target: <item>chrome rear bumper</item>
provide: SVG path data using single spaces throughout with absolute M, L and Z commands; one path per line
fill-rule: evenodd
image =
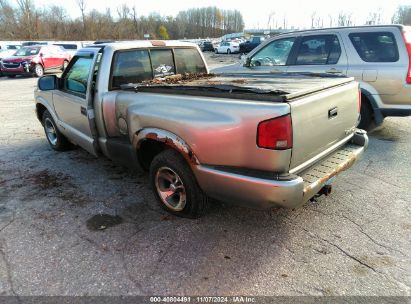
M 368 146 L 368 138 L 366 132 L 362 130 L 358 130 L 349 142 L 313 165 L 309 168 L 295 175 L 293 174 L 277 176 L 258 176 L 258 174 L 243 174 L 209 166 L 195 166 L 194 171 L 195 175 L 200 186 L 207 195 L 216 199 L 229 203 L 255 208 L 264 209 L 279 206 L 290 208 L 295 208 L 300 206 L 316 195 L 329 180 L 343 171 L 349 168 L 357 161 Z

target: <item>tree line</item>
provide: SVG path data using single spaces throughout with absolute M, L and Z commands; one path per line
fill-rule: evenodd
M 87 40 L 110 39 L 114 40 L 143 39 L 146 34 L 150 34 L 150 39 L 172 39 L 218 37 L 228 33 L 244 31 L 244 20 L 239 10 L 223 10 L 216 7 L 209 7 L 190 9 L 181 11 L 175 16 L 164 16 L 154 13 L 144 16 L 139 15 L 136 6 L 131 7 L 124 4 L 114 9 L 107 8 L 104 12 L 88 8 L 86 0 L 75 0 L 81 15 L 77 18 L 72 18 L 62 6 L 54 5 L 43 7 L 35 7 L 33 0 L 16 0 L 12 2 L 8 0 L 0 0 L 0 40 Z

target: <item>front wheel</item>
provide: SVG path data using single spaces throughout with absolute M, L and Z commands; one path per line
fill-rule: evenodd
M 231 54 L 231 50 L 229 49 L 227 49 L 227 54 Z
M 44 71 L 43 67 L 39 64 L 36 64 L 34 70 L 34 75 L 37 77 L 42 77 L 44 75 Z
M 215 51 L 215 54 L 218 54 L 218 49 L 213 50 Z
M 184 158 L 175 150 L 169 149 L 158 154 L 153 160 L 150 166 L 150 181 L 155 197 L 162 208 L 177 216 L 191 218 L 198 218 L 205 213 L 208 206 L 208 199 L 199 186 L 191 169 Z
M 57 129 L 56 124 L 50 113 L 46 110 L 43 114 L 42 118 L 42 122 L 47 139 L 50 145 L 54 150 L 59 151 L 64 151 L 69 149 L 70 147 L 70 143 L 64 135 L 60 133 L 61 132 Z

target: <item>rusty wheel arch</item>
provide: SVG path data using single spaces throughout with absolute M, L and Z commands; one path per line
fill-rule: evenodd
M 190 147 L 182 138 L 171 132 L 162 129 L 152 128 L 146 128 L 136 132 L 133 138 L 132 144 L 136 151 L 140 164 L 144 169 L 148 169 L 153 158 L 159 153 L 167 149 L 173 149 L 177 151 L 186 159 L 187 163 L 191 166 L 200 165 L 198 159 Z

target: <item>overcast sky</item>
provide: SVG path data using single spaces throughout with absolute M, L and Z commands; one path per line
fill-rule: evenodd
M 176 15 L 179 11 L 194 7 L 215 6 L 224 9 L 238 9 L 244 17 L 246 28 L 267 28 L 268 20 L 270 13 L 274 12 L 271 24 L 273 28 L 276 24 L 280 27 L 283 26 L 284 16 L 287 20 L 287 28 L 293 26 L 297 28 L 311 27 L 311 16 L 314 11 L 324 19 L 324 26 L 329 26 L 329 14 L 337 16 L 340 11 L 348 13 L 352 13 L 352 19 L 356 25 L 362 25 L 365 21 L 370 13 L 380 10 L 384 23 L 390 23 L 392 16 L 399 4 L 411 4 L 411 0 L 305 0 L 234 0 L 210 0 L 206 1 L 194 0 L 148 0 L 144 1 L 126 0 L 86 0 L 87 6 L 87 10 L 96 9 L 103 11 L 108 7 L 113 10 L 113 16 L 116 15 L 116 8 L 122 4 L 125 3 L 131 6 L 136 5 L 139 14 L 146 15 L 152 12 L 156 12 L 162 15 Z M 52 4 L 57 4 L 65 7 L 68 13 L 72 17 L 78 17 L 80 13 L 75 0 L 34 0 L 37 6 Z

